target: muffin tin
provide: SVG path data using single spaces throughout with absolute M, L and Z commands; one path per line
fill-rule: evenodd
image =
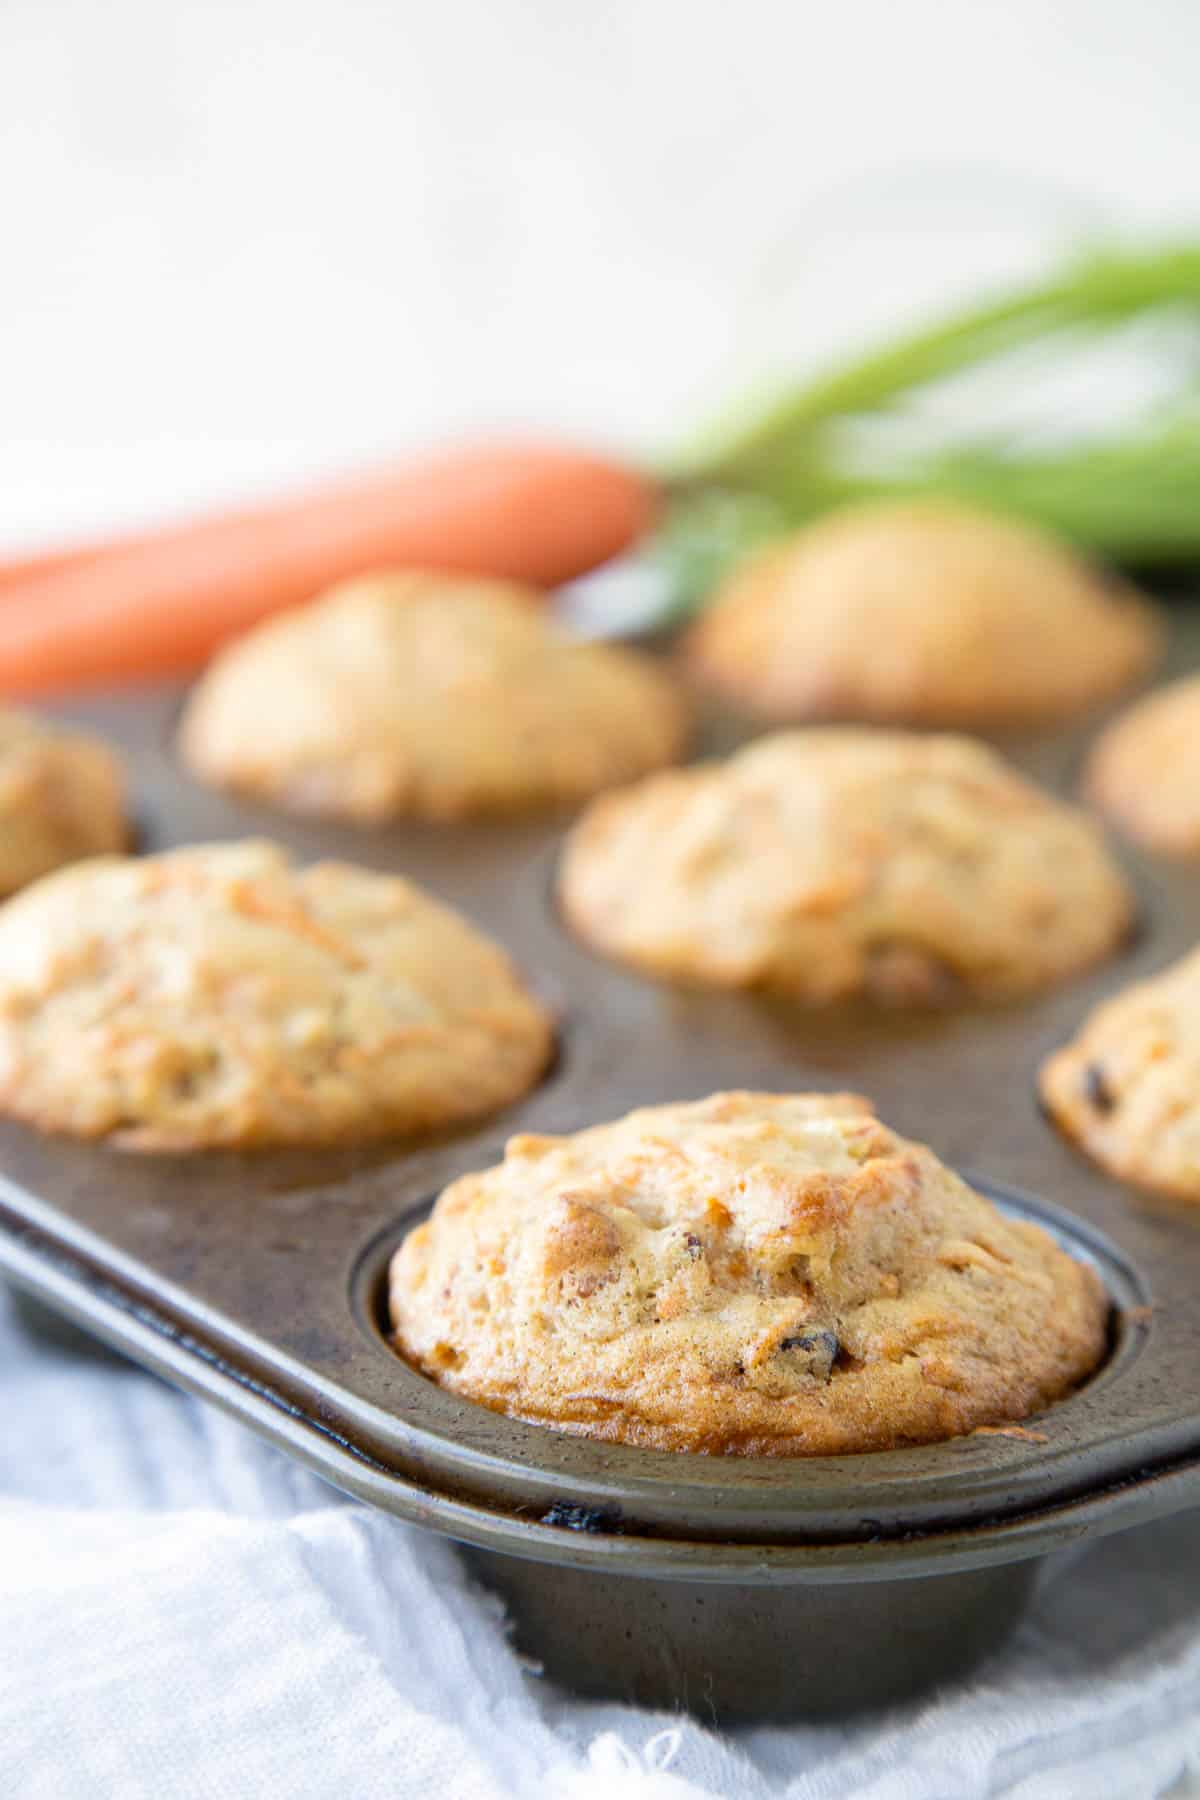
M 596 957 L 572 940 L 555 915 L 552 878 L 565 820 L 365 831 L 299 822 L 195 787 L 170 749 L 178 692 L 121 695 L 69 710 L 126 747 L 133 761 L 144 849 L 251 833 L 278 837 L 304 856 L 336 855 L 412 875 L 505 943 L 561 1020 L 559 1059 L 537 1090 L 504 1114 L 439 1140 L 353 1151 L 145 1158 L 0 1126 L 0 1264 L 19 1284 L 178 1384 L 214 1401 L 337 1485 L 372 1504 L 458 1540 L 483 1579 L 509 1600 L 520 1648 L 576 1689 L 731 1718 L 815 1715 L 877 1703 L 966 1670 L 1018 1618 L 1043 1552 L 1200 1502 L 1200 1213 L 1135 1194 L 1089 1166 L 1039 1117 L 1034 1084 L 1038 1064 L 1102 995 L 1180 955 L 1200 938 L 1200 871 L 1125 855 L 1144 914 L 1140 938 L 1110 964 L 1033 1002 L 928 1015 L 800 1011 L 759 998 L 661 986 Z M 384 1342 L 384 1280 L 389 1253 L 447 1180 L 496 1160 L 512 1131 L 569 1132 L 643 1104 L 756 1085 L 774 1090 L 849 1087 L 870 1095 L 888 1124 L 926 1141 L 1005 1206 L 1038 1219 L 1101 1271 L 1113 1302 L 1110 1356 L 1082 1390 L 1015 1431 L 982 1433 L 934 1446 L 859 1456 L 784 1460 L 676 1456 L 592 1442 L 504 1418 L 441 1390 L 398 1359 Z M 1007 754 L 1043 781 L 1069 791 L 1088 733 L 1006 741 Z M 1200 666 L 1200 618 L 1176 620 L 1174 668 Z M 709 746 L 729 747 L 746 728 L 727 718 L 710 721 Z

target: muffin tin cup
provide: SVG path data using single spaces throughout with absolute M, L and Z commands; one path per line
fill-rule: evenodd
M 1009 1634 L 1026 1606 L 1037 1562 L 908 1580 L 881 1580 L 856 1584 L 775 1585 L 764 1582 L 726 1586 L 698 1581 L 641 1580 L 619 1574 L 605 1578 L 560 1566 L 469 1550 L 468 1563 L 506 1601 L 524 1651 L 576 1693 L 669 1710 L 684 1709 L 717 1723 L 786 1721 L 798 1717 L 832 1717 L 901 1700 L 936 1683 L 965 1676 Z
M 1036 1067 L 1101 996 L 1177 957 L 1200 937 L 1200 872 L 1129 858 L 1144 914 L 1139 940 L 1107 965 L 1026 1004 L 925 1015 L 801 1011 L 756 997 L 661 986 L 596 957 L 569 937 L 552 902 L 564 820 L 365 832 L 285 818 L 195 787 L 175 764 L 169 740 L 177 693 L 119 695 L 71 712 L 127 746 L 135 770 L 143 849 L 233 836 L 272 835 L 302 856 L 332 855 L 407 874 L 457 906 L 507 946 L 560 1020 L 560 1056 L 539 1087 L 506 1113 L 437 1140 L 342 1151 L 147 1158 L 0 1126 L 0 1263 L 19 1284 L 177 1383 L 214 1401 L 351 1494 L 464 1544 L 476 1570 L 510 1602 L 520 1647 L 573 1688 L 732 1718 L 816 1715 L 876 1703 L 963 1670 L 1019 1616 L 1040 1554 L 1200 1501 L 1200 1212 L 1143 1199 L 1089 1167 L 1038 1114 Z M 491 1412 L 444 1391 L 407 1366 L 386 1344 L 382 1294 L 390 1251 L 449 1179 L 494 1162 L 513 1131 L 569 1132 L 646 1104 L 736 1088 L 861 1090 L 898 1131 L 925 1140 L 1007 1208 L 1038 1219 L 1101 1272 L 1113 1304 L 1110 1356 L 1087 1385 L 1019 1428 L 876 1454 L 792 1459 L 676 1456 L 577 1438 Z M 1078 732 L 1003 747 L 1040 779 L 1069 784 L 1086 737 Z M 1178 667 L 1200 662 L 1200 620 L 1178 629 Z

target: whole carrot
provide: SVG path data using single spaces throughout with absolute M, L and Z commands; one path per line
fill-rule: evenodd
M 274 610 L 303 601 L 335 581 L 375 567 L 406 566 L 505 577 L 549 588 L 587 571 L 630 545 L 649 527 L 656 507 L 653 484 L 637 471 L 591 455 L 536 445 L 488 445 L 417 457 L 270 504 L 75 553 L 25 563 L 11 583 L 0 574 L 0 693 L 25 696 L 180 673 L 198 667 L 220 644 Z

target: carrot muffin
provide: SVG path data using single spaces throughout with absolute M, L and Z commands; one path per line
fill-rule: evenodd
M 859 995 L 902 1005 L 1017 994 L 1045 987 L 1105 957 L 1125 937 L 1134 914 L 1130 894 L 1092 822 L 1029 783 L 983 744 L 961 739 L 828 726 L 761 738 L 726 761 L 657 775 L 592 803 L 568 840 L 558 880 L 562 909 L 576 933 L 595 948 L 655 975 L 728 987 L 766 988 L 817 1004 Z
M 524 1093 L 538 1078 L 551 1051 L 552 1026 L 499 947 L 406 880 L 331 861 L 301 869 L 268 842 L 200 846 L 142 859 L 101 858 L 45 878 L 0 911 L 0 1110 L 44 1128 L 154 1150 L 353 1141 L 438 1126 L 492 1110 Z
M 1133 589 L 1102 577 L 1065 546 L 1024 525 L 946 501 L 889 501 L 840 510 L 762 552 L 737 569 L 690 632 L 685 657 L 700 680 L 756 714 L 777 720 L 837 718 L 972 728 L 1054 723 L 1115 695 L 1148 672 L 1160 652 L 1161 632 L 1156 613 Z
M 1198 949 L 1150 980 L 1134 984 L 1094 1010 L 1074 1039 L 1047 1059 L 1040 1073 L 1040 1090 L 1046 1108 L 1061 1130 L 1101 1166 L 1123 1180 L 1200 1203 L 1200 953 Z
M 648 1108 L 570 1137 L 514 1137 L 500 1165 L 454 1182 L 394 1256 L 389 1279 L 396 1348 L 442 1385 L 494 1409 L 570 1432 L 673 1451 L 788 1456 L 879 1450 L 955 1437 L 980 1425 L 1019 1420 L 1070 1391 L 1099 1364 L 1105 1345 L 1107 1301 L 1097 1274 L 1065 1254 L 1041 1227 L 1007 1217 L 943 1165 L 930 1149 L 897 1136 L 854 1095 L 726 1093 L 693 1103 Z
M 1091 755 L 1085 778 L 1087 796 L 1129 836 L 1152 850 L 1180 857 L 1200 857 L 1200 675 L 1173 682 L 1132 707 L 1101 736 Z
M 128 837 L 123 778 L 117 757 L 101 742 L 18 711 L 0 707 L 0 898 L 8 895 L 54 869 L 85 857 L 122 848 Z
M 682 752 L 686 731 L 683 704 L 671 679 L 648 659 L 631 650 L 573 640 L 554 628 L 533 591 L 500 582 L 418 573 L 392 573 L 355 580 L 308 605 L 268 621 L 220 655 L 195 691 L 182 724 L 181 747 L 185 762 L 203 779 L 302 812 L 373 823 L 404 814 L 446 819 L 575 803 L 607 786 L 669 763 Z

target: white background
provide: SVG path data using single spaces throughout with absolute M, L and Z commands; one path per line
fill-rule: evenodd
M 0 0 L 0 542 L 153 516 L 363 454 L 475 427 L 534 424 L 648 452 L 669 444 L 726 389 L 732 371 L 785 349 L 802 358 L 872 320 L 888 320 L 1089 230 L 1187 228 L 1200 206 L 1200 7 L 1187 0 L 822 0 L 106 0 Z

